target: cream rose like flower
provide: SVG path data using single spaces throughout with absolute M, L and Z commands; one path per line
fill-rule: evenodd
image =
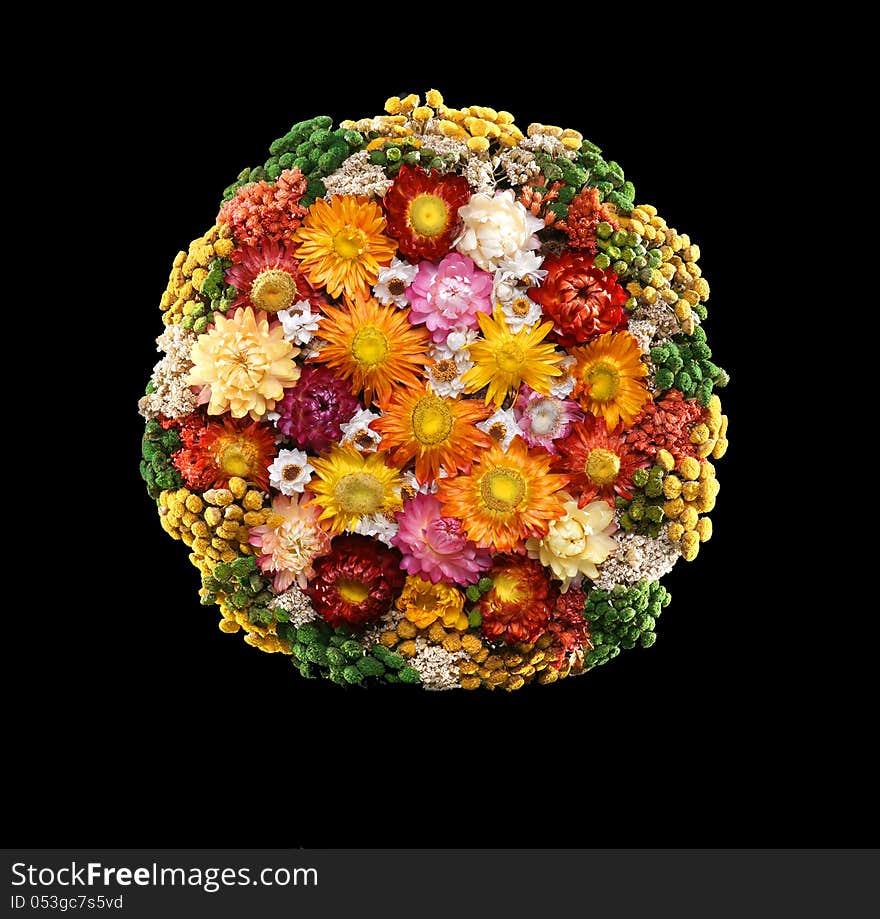
M 601 563 L 617 548 L 617 543 L 610 535 L 617 529 L 612 508 L 605 501 L 594 501 L 579 509 L 575 499 L 567 497 L 564 506 L 565 514 L 551 523 L 547 534 L 540 540 L 533 538 L 528 539 L 526 546 L 530 557 L 539 559 L 542 565 L 551 569 L 555 577 L 562 581 L 561 591 L 566 592 L 573 579 L 579 574 L 595 580 L 599 574 L 597 565 Z
M 232 319 L 216 314 L 213 328 L 198 337 L 191 350 L 190 358 L 194 365 L 187 379 L 188 385 L 203 387 L 200 402 L 209 401 L 208 414 L 217 415 L 228 410 L 233 418 L 242 418 L 249 414 L 253 420 L 259 420 L 282 399 L 285 387 L 291 387 L 301 375 L 293 360 L 301 351 L 285 339 L 281 322 L 269 322 L 265 313 L 248 307 L 237 309 Z
M 490 272 L 511 267 L 522 260 L 522 252 L 539 248 L 539 241 L 532 235 L 544 226 L 543 220 L 535 217 L 520 203 L 515 200 L 513 191 L 508 189 L 494 194 L 478 193 L 471 197 L 468 204 L 458 210 L 465 226 L 455 243 L 458 251 L 468 256 L 483 269 Z

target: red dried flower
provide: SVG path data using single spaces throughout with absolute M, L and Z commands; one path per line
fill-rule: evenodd
M 218 223 L 229 224 L 233 227 L 233 237 L 237 245 L 255 245 L 265 239 L 276 241 L 289 238 L 290 234 L 297 229 L 307 211 L 298 203 L 307 189 L 307 180 L 298 169 L 282 171 L 274 185 L 263 181 L 245 185 L 238 189 L 234 197 L 222 205 L 217 219 Z
M 590 650 L 593 646 L 590 636 L 589 621 L 584 617 L 585 595 L 580 589 L 572 587 L 568 592 L 557 597 L 546 630 L 554 639 L 552 649 L 558 656 L 553 666 L 560 668 L 567 656 L 582 650 Z
M 687 401 L 681 391 L 672 389 L 661 400 L 647 403 L 623 438 L 631 449 L 653 458 L 659 449 L 666 449 L 677 459 L 697 456 L 697 445 L 690 443 L 690 429 L 704 419 L 705 411 L 696 401 Z
M 599 223 L 605 221 L 618 230 L 619 225 L 614 215 L 607 206 L 600 202 L 598 189 L 586 187 L 570 202 L 568 213 L 565 219 L 555 224 L 558 229 L 564 229 L 568 236 L 570 245 L 574 248 L 584 250 L 594 255 L 597 250 L 597 235 L 596 230 Z
M 547 258 L 541 266 L 549 272 L 542 285 L 529 289 L 529 296 L 542 306 L 544 314 L 552 320 L 559 343 L 565 347 L 583 344 L 604 333 L 627 327 L 627 320 L 623 307 L 628 298 L 615 273 L 597 268 L 591 256 L 569 252 Z
M 301 272 L 299 262 L 293 257 L 292 250 L 281 244 L 265 239 L 258 245 L 240 246 L 234 249 L 231 256 L 233 264 L 226 272 L 226 282 L 237 289 L 238 297 L 231 305 L 231 309 L 249 306 L 272 314 L 288 309 L 296 302 L 308 300 L 313 307 L 320 307 L 324 302 L 323 297 L 315 292 L 307 279 Z
M 508 556 L 497 558 L 495 565 L 487 575 L 493 582 L 493 586 L 479 601 L 483 633 L 491 639 L 501 639 L 510 643 L 535 641 L 545 630 L 550 615 L 556 589 L 551 583 L 547 570 L 537 560 Z
M 453 240 L 462 225 L 457 211 L 469 201 L 470 189 L 466 178 L 454 174 L 442 175 L 436 170 L 429 172 L 405 164 L 384 196 L 383 202 L 387 223 L 387 232 L 397 240 L 400 254 L 411 261 L 423 259 L 440 260 L 451 250 Z
M 603 499 L 613 506 L 615 494 L 627 498 L 632 498 L 632 474 L 638 468 L 649 465 L 647 460 L 626 443 L 621 424 L 609 433 L 604 419 L 590 415 L 581 423 L 575 424 L 567 438 L 555 442 L 559 457 L 557 467 L 569 475 L 571 493 L 578 496 L 578 506 L 582 507 L 595 498 Z
M 315 576 L 310 580 L 306 590 L 315 610 L 333 626 L 348 624 L 358 626 L 377 619 L 388 610 L 404 583 L 405 575 L 400 568 L 401 555 L 396 549 L 388 548 L 376 540 L 357 535 L 338 536 L 332 541 L 330 553 L 314 562 Z

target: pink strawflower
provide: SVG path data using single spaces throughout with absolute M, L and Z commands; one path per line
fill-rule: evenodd
M 534 391 L 524 383 L 520 389 L 514 407 L 514 412 L 523 437 L 530 447 L 540 446 L 552 454 L 558 453 L 553 441 L 568 435 L 572 423 L 582 421 L 584 416 L 578 404 L 572 400 L 543 395 Z
M 232 225 L 233 237 L 237 245 L 256 245 L 264 239 L 273 241 L 286 240 L 298 228 L 307 210 L 298 204 L 307 188 L 307 180 L 298 169 L 283 171 L 273 185 L 263 181 L 245 185 L 238 189 L 234 197 L 223 204 L 218 215 L 217 223 Z
M 251 528 L 249 542 L 262 551 L 257 563 L 265 574 L 274 573 L 273 586 L 276 592 L 284 591 L 296 580 L 299 587 L 305 589 L 308 579 L 314 577 L 313 560 L 330 552 L 330 538 L 318 523 L 319 508 L 312 504 L 301 503 L 300 496 L 288 497 L 277 495 L 272 502 L 273 513 L 283 519 L 275 526 L 263 525 Z
M 351 394 L 350 386 L 325 366 L 314 366 L 308 365 L 302 371 L 300 378 L 292 388 L 285 390 L 284 398 L 275 406 L 281 417 L 276 422 L 277 428 L 294 442 L 297 447 L 317 453 L 324 453 L 342 437 L 341 425 L 348 422 L 362 406 L 356 397 Z
M 477 582 L 481 572 L 492 566 L 491 554 L 488 550 L 480 549 L 463 535 L 461 519 L 441 516 L 440 503 L 433 494 L 417 494 L 413 499 L 406 502 L 402 511 L 397 514 L 398 532 L 390 541 L 404 554 L 401 565 L 408 573 L 436 583 L 442 581 L 465 585 Z
M 475 263 L 468 257 L 452 252 L 438 262 L 420 261 L 418 274 L 405 293 L 411 305 L 409 320 L 414 324 L 424 323 L 432 335 L 434 342 L 442 343 L 453 329 L 476 329 L 478 325 L 476 316 L 478 312 L 492 314 L 493 276 L 476 267 Z

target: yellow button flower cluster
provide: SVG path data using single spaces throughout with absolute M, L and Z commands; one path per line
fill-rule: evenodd
M 228 488 L 210 489 L 200 496 L 185 487 L 161 492 L 158 501 L 161 526 L 173 537 L 181 540 L 192 549 L 189 559 L 203 574 L 209 575 L 218 561 L 231 562 L 240 554 L 251 555 L 255 554 L 248 541 L 250 527 L 276 522 L 269 508 L 264 508 L 264 496 L 259 490 L 249 488 L 243 479 L 232 477 Z
M 665 450 L 659 450 L 656 459 L 658 464 L 669 471 L 663 480 L 663 492 L 666 500 L 662 507 L 669 522 L 667 533 L 670 540 L 681 543 L 682 557 L 687 561 L 692 561 L 697 557 L 700 543 L 708 541 L 712 534 L 712 523 L 707 514 L 714 508 L 717 495 L 720 489 L 713 465 L 707 461 L 703 463 L 692 457 L 685 457 L 675 467 L 673 457 Z
M 222 618 L 218 624 L 221 631 L 228 634 L 235 634 L 241 630 L 245 632 L 244 639 L 246 643 L 267 653 L 291 653 L 290 644 L 278 638 L 276 631 L 276 622 L 266 625 L 250 622 L 247 611 L 235 609 L 222 600 L 218 603 Z
M 727 437 L 728 419 L 721 411 L 721 402 L 717 394 L 713 394 L 709 403 L 705 420 L 691 428 L 690 441 L 697 446 L 698 457 L 719 459 L 726 454 L 728 443 Z
M 652 205 L 641 204 L 628 216 L 617 214 L 616 218 L 624 231 L 637 233 L 647 250 L 659 249 L 660 265 L 652 270 L 650 279 L 629 282 L 626 287 L 631 296 L 646 304 L 652 305 L 661 300 L 673 309 L 683 332 L 692 334 L 694 327 L 693 309 L 699 302 L 708 300 L 710 290 L 698 264 L 700 253 L 699 247 L 691 242 L 688 234 L 679 234 L 674 228 L 670 228 Z
M 186 314 L 188 303 L 201 304 L 200 294 L 211 263 L 216 257 L 227 258 L 233 249 L 232 234 L 232 227 L 225 225 L 221 227 L 214 225 L 207 233 L 191 242 L 188 252 L 180 251 L 174 260 L 167 287 L 160 300 L 160 308 L 163 312 L 163 322 L 167 325 L 179 323 Z

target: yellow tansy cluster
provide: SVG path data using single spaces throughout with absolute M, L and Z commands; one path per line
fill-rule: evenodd
M 220 631 L 231 635 L 244 629 L 245 634 L 244 639 L 246 643 L 267 653 L 283 653 L 290 654 L 290 647 L 289 643 L 278 638 L 276 631 L 276 622 L 266 625 L 252 623 L 249 619 L 247 610 L 237 610 L 221 599 L 219 605 L 222 618 L 219 623 Z
M 623 230 L 636 233 L 647 250 L 659 249 L 661 261 L 651 272 L 651 277 L 645 281 L 630 281 L 626 286 L 628 293 L 639 302 L 650 305 L 663 302 L 673 311 L 683 332 L 692 335 L 695 325 L 692 308 L 702 301 L 708 300 L 710 290 L 698 264 L 700 253 L 699 247 L 691 242 L 688 234 L 680 234 L 673 228 L 668 227 L 665 220 L 657 214 L 657 208 L 644 204 L 635 208 L 629 216 L 615 215 Z
M 656 458 L 657 464 L 669 471 L 663 480 L 663 493 L 666 500 L 663 506 L 664 513 L 669 522 L 666 532 L 670 540 L 681 543 L 682 556 L 687 562 L 697 558 L 700 543 L 708 541 L 713 533 L 711 519 L 706 515 L 714 508 L 717 495 L 720 489 L 714 466 L 708 461 L 702 463 L 693 457 L 685 457 L 674 465 L 674 459 L 667 450 L 659 450 Z
M 728 445 L 727 437 L 728 417 L 721 412 L 721 402 L 717 394 L 713 394 L 707 408 L 707 414 L 703 422 L 696 424 L 692 429 L 690 435 L 690 441 L 697 446 L 697 455 L 701 458 L 709 458 L 719 459 L 725 455 Z
M 199 496 L 185 487 L 161 492 L 158 501 L 161 526 L 174 538 L 182 540 L 191 549 L 190 560 L 204 575 L 209 575 L 218 561 L 231 562 L 240 554 L 251 555 L 256 553 L 249 543 L 249 528 L 268 523 L 272 525 L 274 516 L 269 507 L 264 507 L 265 498 L 262 492 L 248 487 L 243 478 L 231 477 L 228 488 L 210 489 Z
M 211 263 L 217 257 L 227 258 L 233 249 L 232 228 L 225 225 L 221 227 L 216 224 L 202 236 L 192 241 L 187 252 L 181 251 L 175 257 L 167 286 L 160 300 L 160 308 L 163 312 L 162 320 L 166 325 L 179 324 L 193 307 L 201 304 L 200 293 Z

